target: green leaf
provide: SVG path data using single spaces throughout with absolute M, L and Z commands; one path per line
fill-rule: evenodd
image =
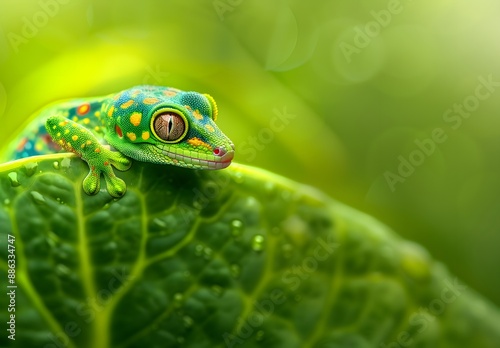
M 199 171 L 135 162 L 131 170 L 118 174 L 129 186 L 123 199 L 115 200 L 104 191 L 92 197 L 83 193 L 81 183 L 89 168 L 79 158 L 59 154 L 11 162 L 0 166 L 1 279 L 6 291 L 15 290 L 15 307 L 9 307 L 10 296 L 2 295 L 0 318 L 4 325 L 15 313 L 15 340 L 10 340 L 4 328 L 1 346 L 21 347 L 286 347 L 498 347 L 500 342 L 500 316 L 498 310 L 448 273 L 442 265 L 432 260 L 423 248 L 400 238 L 374 219 L 328 198 L 315 190 L 258 169 L 235 164 L 223 171 Z M 9 244 L 15 247 L 15 282 L 8 284 L 8 274 Z

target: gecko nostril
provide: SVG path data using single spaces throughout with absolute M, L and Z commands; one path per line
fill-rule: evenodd
M 222 157 L 226 152 L 223 148 L 219 147 L 217 147 L 213 150 L 213 154 L 217 156 L 221 156 Z

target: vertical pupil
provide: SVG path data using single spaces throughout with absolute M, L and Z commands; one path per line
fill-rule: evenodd
M 168 119 L 167 130 L 167 134 L 171 134 L 171 133 L 173 126 L 173 117 L 169 115 Z

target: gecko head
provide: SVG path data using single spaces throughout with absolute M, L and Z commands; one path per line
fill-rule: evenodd
M 234 156 L 234 145 L 226 135 L 215 124 L 218 112 L 216 103 L 210 95 L 193 92 L 186 92 L 171 88 L 152 86 L 140 86 L 121 92 L 103 104 L 101 116 L 106 118 L 105 122 L 107 130 L 105 138 L 110 144 L 125 155 L 140 161 L 174 165 L 196 169 L 221 169 L 229 166 Z

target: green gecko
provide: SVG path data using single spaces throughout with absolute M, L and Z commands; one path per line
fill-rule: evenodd
M 102 97 L 74 100 L 54 105 L 44 110 L 15 144 L 16 149 L 11 157 L 20 158 L 46 153 L 57 149 L 56 143 L 62 149 L 75 153 L 88 163 L 90 170 L 83 182 L 83 191 L 92 196 L 100 191 L 100 177 L 103 173 L 108 193 L 114 197 L 122 197 L 126 191 L 126 183 L 116 176 L 112 167 L 122 171 L 127 170 L 131 164 L 130 158 L 140 161 L 172 165 L 194 169 L 221 169 L 229 166 L 234 156 L 234 144 L 215 124 L 218 112 L 216 103 L 210 95 L 183 91 L 174 88 L 154 86 L 137 86 L 118 93 Z

